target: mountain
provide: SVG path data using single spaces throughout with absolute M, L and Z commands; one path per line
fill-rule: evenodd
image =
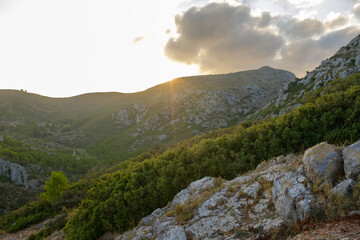
M 69 98 L 50 98 L 24 92 L 4 90 L 0 91 L 1 102 L 0 107 L 0 128 L 2 132 L 19 139 L 26 139 L 33 144 L 37 142 L 54 148 L 64 146 L 71 149 L 76 148 L 85 149 L 92 155 L 103 158 L 108 162 L 115 163 L 135 155 L 156 144 L 171 144 L 190 137 L 212 130 L 235 125 L 243 121 L 250 115 L 278 97 L 279 90 L 290 82 L 295 81 L 295 75 L 289 72 L 265 67 L 255 70 L 226 74 L 178 78 L 166 83 L 154 87 L 142 92 L 130 94 L 114 93 L 101 93 L 87 94 Z
M 21 99 L 8 101 L 4 108 L 9 116 L 1 115 L 4 130 L 10 135 L 25 140 L 11 145 L 12 153 L 42 150 L 43 143 L 53 152 L 46 157 L 48 166 L 60 160 L 49 158 L 64 149 L 64 157 L 75 170 L 88 156 L 88 166 L 116 162 L 143 149 L 137 149 L 136 141 L 142 142 L 144 148 L 160 142 L 172 143 L 195 134 L 219 127 L 223 119 L 229 125 L 238 125 L 224 130 L 187 139 L 167 147 L 157 147 L 121 162 L 113 167 L 73 182 L 54 200 L 47 198 L 49 191 L 36 200 L 0 218 L 0 230 L 10 233 L 29 227 L 34 230 L 29 239 L 96 239 L 109 232 L 126 233 L 122 237 L 133 239 L 142 234 L 146 238 L 156 238 L 171 239 L 172 234 L 180 238 L 193 239 L 204 237 L 268 238 L 279 239 L 284 231 L 286 235 L 297 232 L 308 221 L 332 220 L 337 217 L 356 216 L 360 208 L 359 189 L 360 89 L 360 73 L 356 73 L 359 36 L 327 62 L 314 70 L 311 78 L 297 79 L 290 73 L 265 67 L 258 70 L 230 74 L 177 79 L 137 94 L 111 94 L 111 101 L 104 94 L 84 95 L 62 100 L 47 98 L 41 108 L 26 93 L 16 92 Z M 252 77 L 251 81 L 237 81 L 241 76 Z M 26 151 L 22 151 L 30 141 L 35 142 Z M 21 158 L 6 154 L 16 162 Z M 11 143 L 10 138 L 5 137 L 4 145 Z M 329 68 L 327 72 L 321 70 L 327 63 Z M 337 74 L 343 74 L 348 77 L 340 78 Z M 94 106 L 87 105 L 91 98 Z M 334 73 L 330 80 L 325 76 Z M 30 162 L 37 157 L 27 157 Z M 341 66 L 335 71 L 333 66 Z M 22 114 L 31 110 L 31 114 Z M 338 64 L 336 59 L 343 59 Z M 73 156 L 68 151 L 73 149 Z
M 240 237 L 273 235 L 276 240 L 276 226 L 281 227 L 279 233 L 289 234 L 294 231 L 293 224 L 301 227 L 304 220 L 323 220 L 356 213 L 359 197 L 349 198 L 331 198 L 330 189 L 336 193 L 353 187 L 353 194 L 358 194 L 358 182 L 356 178 L 359 173 L 358 143 L 347 147 L 334 147 L 330 143 L 336 144 L 353 143 L 360 139 L 360 86 L 360 73 L 345 79 L 334 80 L 331 85 L 318 88 L 327 93 L 310 100 L 304 105 L 281 116 L 259 122 L 247 123 L 231 129 L 226 134 L 216 137 L 203 137 L 200 141 L 186 140 L 162 151 L 143 154 L 119 164 L 101 176 L 72 183 L 63 191 L 58 200 L 54 201 L 42 197 L 0 218 L 0 229 L 10 233 L 29 227 L 25 232 L 34 233 L 29 239 L 63 239 L 96 239 L 108 231 L 122 233 L 137 226 L 141 219 L 147 222 L 139 227 L 148 233 L 159 234 L 169 234 L 186 227 L 193 228 L 191 232 L 198 235 L 221 234 L 205 228 L 210 220 L 214 228 Z M 167 215 L 157 211 L 159 219 L 153 218 L 148 221 L 144 218 L 155 210 L 165 207 Z M 205 209 L 200 209 L 204 214 L 204 220 L 199 219 L 197 210 L 206 203 Z M 175 198 L 180 206 L 167 206 Z M 222 179 L 214 180 L 208 177 L 220 177 L 230 182 L 223 184 Z M 241 201 L 229 201 L 233 198 L 244 199 L 244 203 L 236 207 Z M 182 200 L 191 199 L 190 204 L 183 204 Z M 315 143 L 326 141 L 330 144 L 323 143 L 314 147 Z M 137 234 L 128 234 L 130 239 L 135 238 Z M 235 220 L 237 228 L 230 228 Z M 228 206 L 239 210 L 233 212 Z M 210 182 L 214 183 L 215 188 L 211 188 Z M 239 215 L 244 217 L 241 219 L 234 218 Z M 175 224 L 178 220 L 184 225 Z M 305 151 L 304 157 L 298 156 Z M 309 219 L 309 205 L 311 214 Z M 274 159 L 269 163 L 265 162 Z
M 270 114 L 273 115 L 283 114 L 287 111 L 303 104 L 306 93 L 312 90 L 315 90 L 330 83 L 333 79 L 341 78 L 343 79 L 356 73 L 360 72 L 360 35 L 358 35 L 345 46 L 341 47 L 332 57 L 322 61 L 320 65 L 313 70 L 307 73 L 305 77 L 288 83 L 282 88 L 276 100 L 270 103 L 257 112 L 253 117 L 260 119 Z

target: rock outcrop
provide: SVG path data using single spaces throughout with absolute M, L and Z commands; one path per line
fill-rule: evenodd
M 289 82 L 281 89 L 277 98 L 274 102 L 274 106 L 277 108 L 273 114 L 276 115 L 281 115 L 289 110 L 297 107 L 303 103 L 301 99 L 304 93 L 311 90 L 316 89 L 337 78 L 344 78 L 360 72 L 360 35 L 351 40 L 347 45 L 342 47 L 331 57 L 321 62 L 321 64 L 312 71 L 307 73 L 305 77 L 294 82 Z
M 349 178 L 340 182 L 340 183 L 330 190 L 331 193 L 334 194 L 342 196 L 349 196 L 351 193 L 356 183 L 357 182 L 352 179 L 349 179 Z
M 343 168 L 342 163 L 340 156 L 336 151 L 333 146 L 324 142 L 317 145 L 305 151 L 304 157 L 302 161 L 307 171 L 307 175 L 309 176 L 312 181 L 320 180 L 324 180 L 325 183 L 329 183 L 332 186 L 341 172 Z
M 28 185 L 28 175 L 26 169 L 22 166 L 18 164 L 14 163 L 11 162 L 6 160 L 0 159 L 0 175 L 5 177 L 10 178 L 10 179 L 14 184 L 19 185 L 24 185 L 26 188 Z
M 304 155 L 296 155 L 292 154 L 278 157 L 267 163 L 262 163 L 250 174 L 238 177 L 230 181 L 206 177 L 194 182 L 175 196 L 172 202 L 162 209 L 158 209 L 142 219 L 136 228 L 115 237 L 116 240 L 135 239 L 185 239 L 252 239 L 265 238 L 287 226 L 292 227 L 307 221 L 316 215 L 319 210 L 324 208 L 324 203 L 316 201 L 321 194 L 316 188 L 320 178 L 330 183 L 334 183 L 334 187 L 328 193 L 343 196 L 349 196 L 357 181 L 340 174 L 344 167 L 342 159 L 333 146 L 326 143 L 321 143 L 306 151 Z M 356 143 L 349 148 L 353 149 Z M 357 161 L 356 155 L 352 155 Z
M 308 179 L 304 176 L 300 174 L 293 172 L 285 172 L 282 177 L 274 182 L 274 187 L 272 188 L 272 192 L 274 204 L 277 212 L 286 224 L 290 225 L 290 226 L 309 219 L 311 206 L 314 204 L 314 197 L 312 193 L 307 186 L 305 186 Z
M 263 67 L 259 69 L 235 73 L 181 78 L 173 80 L 171 86 L 166 87 L 161 85 L 147 91 L 147 102 L 139 100 L 135 103 L 126 106 L 112 113 L 111 118 L 113 122 L 121 132 L 125 130 L 130 140 L 134 141 L 131 145 L 130 150 L 135 150 L 145 145 L 150 143 L 154 144 L 165 140 L 170 142 L 172 138 L 182 135 L 192 136 L 216 129 L 228 127 L 244 120 L 253 113 L 275 99 L 278 95 L 281 88 L 290 82 L 295 81 L 295 75 L 289 72 L 268 67 Z M 159 91 L 160 87 L 164 90 Z
M 345 175 L 347 178 L 351 178 L 356 179 L 356 178 L 360 173 L 360 141 L 357 141 L 357 142 L 347 147 L 343 150 L 344 166 Z

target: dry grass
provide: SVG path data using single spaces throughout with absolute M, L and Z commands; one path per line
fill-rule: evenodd
M 167 212 L 166 211 L 166 216 L 171 217 L 176 217 L 178 224 L 182 225 L 187 221 L 193 218 L 194 216 L 194 210 L 197 208 L 214 194 L 220 190 L 223 186 L 224 180 L 220 178 L 216 178 L 214 181 L 214 186 L 210 188 L 203 191 L 201 195 L 201 196 L 196 199 L 192 199 L 188 200 L 185 204 L 181 205 L 177 205 L 171 210 Z

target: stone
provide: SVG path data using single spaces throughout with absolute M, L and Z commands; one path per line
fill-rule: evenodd
M 306 187 L 300 182 L 298 182 L 298 179 L 302 179 L 302 176 L 293 172 L 285 172 L 283 176 L 279 179 L 275 181 L 272 190 L 272 196 L 275 207 L 277 213 L 282 219 L 286 224 L 291 226 L 295 225 L 299 222 L 302 222 L 309 219 L 311 206 L 314 201 L 314 197 L 310 190 Z
M 344 148 L 343 152 L 344 165 L 344 169 L 346 178 L 350 178 L 355 179 L 359 176 L 360 172 L 360 140 L 349 146 Z
M 302 161 L 305 167 L 307 172 L 307 176 L 314 182 L 317 180 L 324 180 L 324 183 L 328 183 L 332 186 L 342 171 L 342 161 L 339 154 L 336 151 L 332 145 L 323 142 L 305 151 Z
M 201 195 L 202 190 L 214 186 L 214 178 L 209 177 L 205 177 L 201 179 L 192 183 L 185 189 L 178 193 L 174 198 L 171 204 L 171 208 L 174 208 L 176 204 L 177 205 L 183 205 L 189 200 L 197 197 Z
M 331 193 L 334 194 L 342 196 L 349 196 L 351 193 L 356 183 L 353 179 L 346 179 L 344 180 L 330 190 Z
M 163 240 L 187 240 L 186 234 L 183 227 L 175 225 L 176 226 L 171 225 L 161 233 L 158 235 L 156 239 Z
M 28 183 L 28 175 L 26 169 L 22 166 L 18 164 L 14 163 L 11 162 L 6 160 L 0 159 L 0 175 L 7 177 L 9 177 L 14 184 L 19 185 L 23 185 L 27 187 Z
M 339 160 L 332 155 L 335 151 L 332 146 L 323 143 L 316 146 L 308 152 L 307 161 L 297 167 L 293 167 L 295 158 L 291 155 L 276 158 L 257 170 L 224 183 L 218 188 L 214 188 L 214 178 L 206 177 L 193 182 L 175 196 L 172 202 L 163 208 L 157 210 L 142 219 L 137 227 L 121 235 L 115 239 L 132 239 L 136 240 L 147 239 L 237 239 L 241 232 L 245 233 L 247 239 L 266 239 L 274 233 L 281 230 L 285 226 L 293 227 L 310 219 L 311 215 L 316 214 L 313 209 L 323 207 L 317 201 L 319 193 L 312 193 L 310 188 L 313 183 L 307 175 L 310 170 L 312 174 L 317 173 L 313 179 L 317 180 L 322 172 L 313 169 L 319 168 L 317 161 L 326 163 L 319 167 L 332 169 L 334 160 Z M 355 181 L 351 179 L 346 179 L 334 187 L 331 192 L 348 194 L 351 186 L 355 185 Z M 181 209 L 187 211 L 181 218 L 173 211 L 175 206 L 184 204 L 188 207 Z M 327 166 L 326 161 L 332 163 Z
M 252 198 L 256 198 L 257 196 L 257 192 L 261 185 L 257 182 L 255 182 L 249 186 L 244 188 L 243 190 L 242 188 L 242 191 Z
M 235 218 L 230 215 L 217 215 L 215 216 L 211 216 L 204 218 L 199 219 L 199 220 L 187 227 L 186 228 L 186 232 L 190 233 L 193 238 L 196 239 L 204 239 L 205 237 L 214 238 L 219 237 L 219 233 L 228 232 L 230 232 L 239 227 L 239 225 L 236 220 Z

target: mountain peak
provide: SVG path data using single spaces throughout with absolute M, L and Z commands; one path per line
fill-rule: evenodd
M 263 67 L 259 68 L 259 70 L 272 70 L 275 69 L 269 66 L 261 66 Z

